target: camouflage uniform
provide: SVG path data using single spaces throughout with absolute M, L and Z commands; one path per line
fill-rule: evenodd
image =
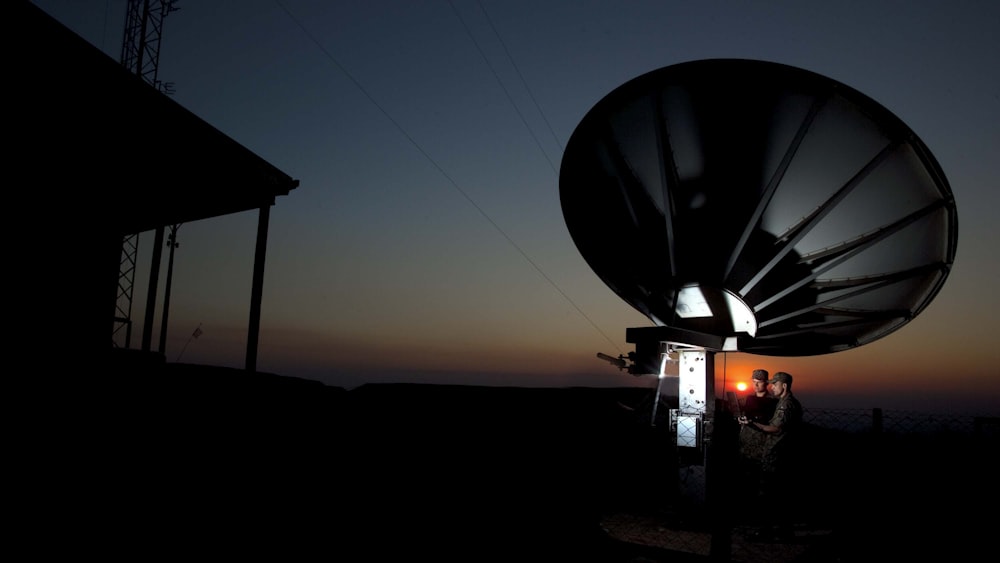
M 786 537 L 791 534 L 791 523 L 797 510 L 794 489 L 796 444 L 801 427 L 803 414 L 801 403 L 789 392 L 779 400 L 775 412 L 768 425 L 780 427 L 779 432 L 766 434 L 766 448 L 762 459 L 760 484 L 765 510 L 762 521 L 766 522 L 768 528 L 773 527 L 773 533 Z
M 740 479 L 743 484 L 740 488 L 744 502 L 758 503 L 764 494 L 762 476 L 762 464 L 768 445 L 768 435 L 752 425 L 742 425 L 739 432 L 739 461 Z M 745 399 L 743 409 L 746 416 L 751 421 L 767 424 L 773 415 L 777 403 L 776 399 L 768 395 L 760 398 L 751 392 Z
M 750 425 L 742 426 L 739 433 L 740 455 L 747 460 L 758 464 L 762 462 L 768 446 L 767 434 Z M 744 411 L 749 421 L 766 424 L 770 421 L 776 408 L 777 400 L 772 397 L 758 397 L 751 393 L 745 400 Z
M 799 436 L 803 423 L 803 409 L 797 398 L 791 393 L 792 376 L 786 372 L 777 372 L 767 383 L 783 385 L 774 389 L 780 394 L 773 406 L 773 413 L 768 420 L 754 420 L 757 424 L 746 424 L 740 433 L 741 461 L 751 473 L 756 470 L 756 497 L 751 505 L 755 508 L 754 520 L 762 526 L 751 536 L 757 539 L 787 538 L 792 536 L 792 520 L 797 512 L 795 505 L 798 501 L 793 480 L 797 475 L 795 466 Z M 754 370 L 755 387 L 760 378 L 758 371 L 766 374 L 766 370 Z M 759 463 L 753 465 L 751 457 L 759 453 Z M 766 432 L 758 426 L 770 426 L 775 432 Z
M 795 435 L 802 423 L 803 413 L 801 405 L 790 391 L 786 396 L 779 399 L 773 416 L 767 424 L 781 428 L 779 432 L 772 434 L 765 434 L 765 444 L 762 459 L 762 469 L 768 473 L 773 473 L 785 471 L 790 461 L 788 458 L 789 450 L 794 447 Z

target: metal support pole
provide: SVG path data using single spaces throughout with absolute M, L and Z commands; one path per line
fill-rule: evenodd
M 156 298 L 162 252 L 164 244 L 164 228 L 161 226 L 156 229 L 152 261 L 150 270 L 149 285 L 147 293 L 146 310 L 144 321 L 144 327 L 142 339 L 142 352 L 149 352 L 151 349 L 151 342 L 153 322 L 155 311 Z
M 172 274 L 175 250 L 179 245 L 176 241 L 176 236 L 179 225 L 172 225 L 170 233 L 167 238 L 167 245 L 169 249 L 168 265 L 165 284 L 165 290 L 159 342 L 159 352 L 165 355 L 166 340 L 168 328 L 169 307 L 172 281 Z
M 245 370 L 251 372 L 256 372 L 257 356 L 259 337 L 261 305 L 263 281 L 269 219 L 270 205 L 263 205 L 259 211 L 251 300 L 248 336 L 247 341 Z
M 678 453 L 678 478 L 680 495 L 693 507 L 703 509 L 707 499 L 706 460 L 706 449 L 711 436 L 715 408 L 714 385 L 714 353 L 698 349 L 693 350 L 683 350 L 679 352 L 679 372 L 678 407 L 675 418 Z

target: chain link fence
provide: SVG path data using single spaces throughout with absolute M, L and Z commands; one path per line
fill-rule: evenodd
M 937 435 L 968 434 L 987 438 L 991 436 L 995 438 L 1000 430 L 1000 416 L 961 415 L 951 414 L 930 414 L 903 410 L 863 409 L 807 409 L 803 413 L 803 422 L 827 429 L 849 432 L 865 432 L 930 436 Z

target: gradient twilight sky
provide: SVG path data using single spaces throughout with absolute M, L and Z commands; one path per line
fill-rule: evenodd
M 584 262 L 566 228 L 559 201 L 558 172 L 564 146 L 587 110 L 619 85 L 646 72 L 685 61 L 710 58 L 750 58 L 792 65 L 835 79 L 875 99 L 913 129 L 940 162 L 956 197 L 959 221 L 957 258 L 942 291 L 918 317 L 888 337 L 849 351 L 812 357 L 778 358 L 732 353 L 716 355 L 718 395 L 760 367 L 793 373 L 796 393 L 807 407 L 882 408 L 1000 415 L 1000 346 L 995 342 L 1000 272 L 1000 71 L 1000 3 L 989 1 L 744 1 L 398 0 L 389 1 L 249 0 L 226 2 L 181 1 L 164 21 L 158 78 L 173 84 L 175 101 L 299 181 L 300 186 L 272 207 L 257 370 L 314 379 L 349 388 L 368 382 L 416 382 L 534 386 L 655 386 L 656 380 L 631 377 L 595 356 L 627 354 L 626 328 L 652 325 L 608 288 Z M 244 367 L 257 211 L 180 225 L 173 274 L 166 360 Z M 36 5 L 118 61 L 124 27 L 125 0 L 33 0 Z M 140 344 L 152 232 L 140 234 L 132 347 Z

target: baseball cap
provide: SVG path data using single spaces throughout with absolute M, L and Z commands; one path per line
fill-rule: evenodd
M 785 372 L 777 372 L 769 382 L 772 383 L 776 382 L 780 382 L 788 384 L 792 383 L 793 379 L 791 375 Z
M 767 370 L 759 369 L 755 369 L 752 374 L 752 380 L 760 380 L 767 381 L 768 379 L 769 373 Z

